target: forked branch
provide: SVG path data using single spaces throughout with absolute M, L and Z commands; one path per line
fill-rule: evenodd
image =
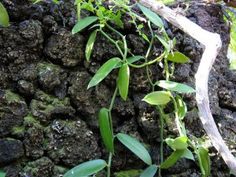
M 169 22 L 191 36 L 205 46 L 204 52 L 202 56 L 198 70 L 195 76 L 196 96 L 197 104 L 198 106 L 200 119 L 207 134 L 211 140 L 212 143 L 225 162 L 233 173 L 236 174 L 236 160 L 224 142 L 222 137 L 219 132 L 212 115 L 209 104 L 208 87 L 208 80 L 210 71 L 215 60 L 220 50 L 222 45 L 220 36 L 218 34 L 207 31 L 180 14 L 179 14 L 167 7 L 163 4 L 155 0 L 140 0 L 139 2 L 143 5 L 151 9 L 158 14 L 163 17 Z

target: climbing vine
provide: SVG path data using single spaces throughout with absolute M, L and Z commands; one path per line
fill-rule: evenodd
M 98 34 L 103 35 L 110 43 L 114 45 L 119 52 L 119 56 L 108 59 L 97 71 L 88 84 L 88 89 L 95 87 L 100 83 L 114 70 L 118 70 L 118 74 L 116 80 L 116 85 L 113 95 L 110 99 L 110 105 L 106 108 L 101 108 L 98 115 L 98 119 L 101 137 L 104 145 L 108 153 L 108 160 L 98 159 L 82 163 L 67 172 L 63 177 L 80 177 L 84 176 L 95 175 L 106 168 L 106 176 L 111 177 L 112 160 L 115 153 L 115 146 L 114 141 L 118 140 L 146 164 L 147 168 L 142 171 L 140 177 L 153 177 L 156 173 L 161 177 L 161 170 L 170 168 L 181 158 L 186 158 L 194 161 L 196 159 L 201 171 L 202 176 L 206 177 L 210 175 L 210 161 L 207 148 L 203 139 L 199 139 L 195 137 L 188 137 L 188 133 L 184 124 L 184 118 L 187 112 L 187 106 L 182 97 L 182 94 L 192 94 L 196 91 L 191 87 L 184 84 L 171 81 L 174 76 L 175 65 L 187 63 L 191 60 L 180 52 L 175 49 L 176 38 L 171 39 L 165 30 L 164 24 L 161 18 L 149 9 L 138 3 L 132 4 L 127 0 L 114 0 L 110 1 L 98 0 L 76 0 L 75 5 L 77 12 L 77 19 L 78 21 L 72 30 L 72 34 L 76 34 L 88 28 L 92 31 L 88 39 L 85 51 L 86 62 L 90 62 L 95 42 Z M 112 110 L 117 97 L 121 97 L 126 102 L 129 92 L 130 77 L 135 70 L 143 67 L 146 71 L 146 76 L 152 89 L 151 93 L 146 93 L 143 101 L 154 107 L 159 115 L 160 121 L 160 160 L 156 165 L 152 160 L 147 148 L 143 144 L 133 137 L 127 134 L 121 133 L 116 134 L 113 130 Z M 120 32 L 124 25 L 123 20 L 123 15 L 128 15 L 131 23 L 135 26 L 136 30 L 140 37 L 148 43 L 148 47 L 145 56 L 133 54 L 129 46 L 125 35 Z M 175 137 L 171 136 L 164 137 L 164 128 L 168 123 L 173 118 L 179 134 Z M 162 67 L 165 78 L 162 80 L 154 80 L 150 66 L 157 65 Z M 0 5 L 0 25 L 4 27 L 9 26 L 9 18 L 7 12 L 1 2 Z M 154 42 L 160 42 L 163 46 L 163 50 L 161 54 L 154 58 L 151 54 L 154 48 Z M 165 144 L 171 148 L 172 152 L 169 157 L 164 158 L 163 149 Z M 90 12 L 90 16 L 82 18 L 82 11 Z M 172 113 L 167 113 L 166 108 L 171 105 L 173 109 Z M 158 33 L 154 33 L 153 27 L 158 28 Z M 141 13 L 138 13 L 133 9 L 138 7 Z M 33 3 L 39 3 L 42 0 L 38 0 Z M 145 31 L 144 28 L 148 29 L 148 35 Z M 109 34 L 116 33 L 116 37 Z M 53 0 L 54 3 L 60 3 L 56 0 Z
M 68 171 L 63 177 L 88 176 L 93 175 L 107 167 L 107 177 L 111 176 L 112 159 L 115 152 L 114 140 L 118 140 L 144 162 L 148 167 L 139 175 L 142 177 L 153 177 L 158 171 L 158 175 L 161 176 L 161 169 L 167 169 L 174 165 L 180 158 L 186 158 L 191 160 L 195 159 L 193 153 L 195 154 L 203 176 L 210 176 L 210 162 L 207 148 L 206 148 L 202 139 L 193 138 L 189 139 L 183 120 L 187 112 L 187 107 L 180 94 L 191 94 L 196 91 L 187 85 L 171 81 L 174 75 L 175 64 L 189 63 L 189 58 L 175 49 L 176 38 L 170 39 L 165 30 L 162 19 L 152 11 L 138 3 L 131 4 L 126 0 L 113 1 L 108 4 L 104 1 L 98 1 L 88 0 L 90 1 L 77 0 L 75 3 L 77 10 L 77 15 L 78 21 L 72 30 L 73 34 L 79 33 L 86 28 L 90 27 L 93 31 L 90 35 L 87 42 L 85 56 L 87 61 L 90 61 L 93 48 L 98 32 L 102 35 L 112 44 L 116 47 L 121 55 L 107 60 L 97 71 L 88 84 L 88 89 L 95 87 L 101 82 L 114 70 L 119 70 L 117 77 L 116 87 L 110 102 L 109 108 L 101 108 L 98 116 L 99 120 L 100 133 L 106 149 L 109 154 L 108 160 L 99 159 L 85 162 Z M 154 164 L 148 150 L 136 139 L 126 134 L 120 133 L 114 135 L 112 120 L 112 110 L 116 97 L 120 96 L 125 102 L 128 96 L 130 76 L 131 75 L 130 68 L 145 68 L 147 77 L 152 88 L 152 92 L 147 94 L 142 100 L 154 107 L 159 114 L 160 122 L 160 136 L 161 140 L 160 147 L 160 163 Z M 127 43 L 126 37 L 118 30 L 123 28 L 122 15 L 125 14 L 131 18 L 130 22 L 134 25 L 139 36 L 145 40 L 149 45 L 145 56 L 138 56 L 133 54 Z M 174 138 L 170 137 L 164 138 L 163 134 L 164 128 L 164 124 L 170 120 L 170 114 L 174 114 L 175 123 L 178 130 L 178 136 Z M 152 77 L 152 73 L 149 68 L 153 64 L 158 64 L 162 66 L 165 79 L 156 81 Z M 154 43 L 158 41 L 164 46 L 163 53 L 153 59 L 150 58 Z M 170 156 L 164 159 L 163 150 L 165 142 L 173 151 Z M 173 104 L 174 110 L 172 113 L 165 113 L 165 109 L 168 104 Z M 89 11 L 92 15 L 81 19 L 81 10 Z M 138 7 L 143 14 L 139 14 L 133 11 L 133 7 Z M 150 35 L 145 34 L 143 27 L 148 27 Z M 158 27 L 158 33 L 154 35 L 153 26 Z M 112 33 L 116 34 L 119 38 L 115 38 L 109 34 Z

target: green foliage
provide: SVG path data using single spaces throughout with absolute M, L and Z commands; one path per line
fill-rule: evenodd
M 31 0 L 34 4 L 44 1 L 42 0 Z M 59 4 L 59 0 L 52 0 L 53 3 L 58 4 Z
M 89 1 L 83 0 L 78 0 L 74 3 L 77 5 L 77 11 L 78 21 L 80 18 L 80 12 L 83 8 L 84 9 L 93 13 L 97 16 L 100 24 L 103 25 L 107 23 L 108 21 L 113 23 L 117 25 L 118 27 L 123 28 L 123 23 L 121 19 L 122 13 L 123 12 L 119 10 L 115 11 L 114 9 L 108 9 L 105 7 L 103 5 L 102 1 L 98 1 L 88 0 Z
M 208 151 L 207 149 L 201 146 L 197 148 L 196 152 L 199 164 L 201 171 L 203 177 L 208 177 L 210 174 L 210 160 L 209 156 Z
M 233 59 L 230 64 L 230 68 L 233 70 L 236 70 L 236 59 Z M 236 51 L 235 54 L 236 56 Z
M 174 150 L 185 150 L 188 146 L 187 142 L 188 138 L 185 136 L 180 136 L 182 137 L 178 137 L 174 139 L 170 138 L 166 138 L 166 140 L 165 140 L 168 145 Z
M 96 174 L 97 173 L 103 169 L 107 166 L 106 162 L 104 160 L 98 159 L 99 160 L 94 160 L 86 162 L 83 163 L 73 168 L 66 173 L 63 177 L 86 177 L 90 175 Z
M 118 136 L 117 137 L 120 142 L 124 145 L 137 156 L 142 160 L 148 165 L 151 165 L 152 163 L 151 157 L 150 156 L 148 152 L 144 146 L 138 141 L 134 138 L 126 134 L 120 133 L 116 135 Z
M 185 149 L 183 155 L 182 156 L 183 158 L 187 158 L 187 159 L 195 161 L 194 158 L 193 154 L 189 149 Z
M 105 108 L 102 108 L 99 113 L 99 121 L 100 133 L 103 141 L 106 147 L 109 152 L 114 153 L 113 135 L 111 128 L 109 114 L 109 110 Z
M 96 15 L 97 15 L 99 19 L 101 24 L 104 24 L 108 22 L 106 21 L 114 22 L 118 27 L 123 28 L 123 22 L 121 20 L 121 11 L 119 11 L 115 12 L 110 9 L 106 9 L 106 8 L 102 6 L 98 6 L 98 10 L 96 11 Z
M 129 67 L 127 63 L 126 63 L 122 65 L 119 71 L 118 80 L 118 85 L 120 96 L 124 99 L 122 100 L 126 100 L 128 95 L 129 81 L 130 76 L 130 72 Z
M 158 169 L 156 165 L 152 165 L 148 167 L 142 172 L 142 173 L 140 177 L 154 177 L 155 173 L 156 175 L 157 169 Z
M 175 1 L 176 0 L 160 0 L 165 4 L 173 4 Z
M 6 173 L 0 169 L 0 177 L 5 177 L 6 175 Z
M 1 2 L 0 3 L 0 26 L 4 27 L 8 27 L 9 25 L 9 18 L 7 10 L 5 8 Z
M 120 58 L 116 58 L 118 57 L 110 59 L 107 62 L 102 65 L 90 81 L 88 85 L 88 89 L 94 86 L 95 86 L 103 80 L 116 66 L 117 64 L 121 62 Z
M 159 80 L 156 84 L 160 87 L 161 87 L 168 90 L 173 91 L 180 93 L 193 93 L 196 91 L 193 88 L 184 84 L 179 83 L 171 81 L 161 80 Z
M 163 28 L 164 26 L 164 25 L 161 19 L 157 14 L 153 12 L 149 9 L 140 4 L 138 4 L 139 7 L 146 17 L 154 24 L 158 27 Z
M 75 34 L 79 32 L 90 25 L 96 21 L 97 21 L 98 17 L 94 16 L 90 16 L 88 17 L 84 17 L 86 18 L 82 19 L 76 23 L 77 24 L 73 27 L 72 31 L 72 34 Z
M 155 37 L 158 39 L 165 48 L 165 49 L 167 52 L 168 54 L 171 50 L 171 47 L 169 43 L 171 41 L 167 41 L 166 38 L 165 40 L 163 36 L 156 35 Z
M 182 98 L 178 95 L 175 97 L 177 109 L 177 115 L 180 120 L 183 120 L 187 112 L 187 107 L 185 103 Z
M 144 101 L 150 104 L 151 105 L 166 105 L 169 101 L 170 103 L 171 98 L 171 94 L 169 92 L 163 91 L 157 91 L 150 93 L 143 98 L 143 102 Z
M 167 169 L 171 167 L 181 158 L 184 153 L 184 150 L 177 150 L 173 152 L 160 166 L 160 168 L 165 169 Z
M 174 76 L 174 67 L 177 62 L 179 64 L 191 62 L 189 58 L 183 54 L 175 50 L 176 38 L 170 39 L 165 30 L 163 21 L 158 15 L 148 8 L 138 3 L 131 5 L 129 0 L 111 0 L 109 6 L 104 6 L 105 0 L 75 0 L 78 21 L 72 30 L 72 34 L 78 33 L 90 26 L 93 32 L 89 35 L 85 51 L 85 58 L 89 63 L 98 32 L 104 36 L 110 43 L 114 45 L 121 55 L 108 60 L 100 67 L 88 84 L 88 89 L 97 85 L 103 80 L 115 69 L 119 69 L 115 91 L 111 99 L 109 109 L 103 108 L 99 111 L 98 118 L 101 137 L 106 148 L 109 153 L 109 158 L 107 162 L 101 159 L 93 160 L 85 162 L 75 167 L 67 172 L 63 177 L 86 177 L 97 173 L 107 167 L 107 177 L 111 177 L 111 171 L 112 157 L 115 153 L 114 138 L 116 138 L 148 166 L 142 173 L 138 170 L 125 171 L 113 174 L 117 177 L 134 177 L 141 174 L 141 177 L 153 177 L 159 169 L 159 176 L 161 173 L 161 169 L 166 169 L 171 167 L 181 158 L 194 159 L 192 151 L 196 154 L 203 177 L 210 176 L 210 160 L 208 150 L 203 146 L 201 141 L 188 138 L 183 120 L 187 112 L 187 107 L 182 98 L 176 94 L 189 93 L 195 93 L 194 89 L 184 84 L 170 81 Z M 145 68 L 147 77 L 149 82 L 152 87 L 152 92 L 147 94 L 142 100 L 153 106 L 159 111 L 161 125 L 160 132 L 161 145 L 160 148 L 160 161 L 159 165 L 153 164 L 151 157 L 144 145 L 134 138 L 126 134 L 120 133 L 114 136 L 112 121 L 112 111 L 116 97 L 118 93 L 124 101 L 128 98 L 130 75 L 130 68 Z M 118 30 L 124 27 L 123 18 L 124 14 L 128 15 L 132 24 L 136 27 L 136 30 L 140 37 L 146 41 L 149 45 L 145 56 L 138 56 L 134 55 L 129 47 L 125 36 Z M 166 144 L 173 149 L 172 154 L 165 160 L 163 160 L 163 143 L 164 119 L 168 116 L 164 111 L 166 106 L 170 101 L 174 107 L 175 122 L 180 136 L 173 138 L 167 137 L 165 140 Z M 149 65 L 162 64 L 165 76 L 165 80 L 153 81 L 152 74 L 149 69 Z M 235 70 L 236 66 L 235 52 L 236 50 L 235 33 L 232 29 L 231 36 L 231 41 L 229 51 L 229 55 L 231 59 L 231 68 Z M 9 17 L 4 5 L 0 2 L 0 26 L 5 27 L 9 26 Z M 162 54 L 154 59 L 150 60 L 153 47 L 157 40 L 164 46 L 164 50 Z M 139 20 L 140 16 L 132 9 L 137 4 L 147 20 L 146 24 Z M 10 103 L 19 100 L 17 96 L 8 91 L 6 94 L 7 99 Z M 30 115 L 24 118 L 25 121 L 39 125 L 37 121 Z M 92 15 L 81 19 L 81 10 L 88 10 Z M 158 34 L 154 34 L 151 23 L 159 28 Z M 20 127 L 15 127 L 16 133 L 21 132 Z M 5 177 L 5 173 L 0 170 L 0 177 Z M 36 4 L 44 0 L 31 0 Z M 60 4 L 60 0 L 52 0 L 53 3 Z M 110 35 L 110 32 L 115 33 L 117 38 Z M 148 26 L 149 33 L 143 31 Z M 235 19 L 231 29 L 235 28 Z M 164 90 L 157 90 L 156 85 Z M 166 4 L 173 0 L 166 0 Z
M 158 170 L 161 175 L 161 169 L 166 169 L 171 167 L 181 158 L 194 159 L 192 151 L 197 154 L 199 163 L 203 176 L 209 172 L 209 167 L 208 159 L 201 157 L 207 153 L 199 148 L 199 142 L 188 138 L 183 120 L 187 112 L 187 106 L 179 94 L 193 93 L 196 91 L 190 86 L 169 80 L 174 78 L 174 67 L 176 63 L 179 64 L 191 62 L 189 58 L 183 54 L 175 50 L 176 38 L 170 39 L 166 32 L 161 18 L 148 8 L 138 3 L 131 6 L 129 0 L 111 0 L 109 6 L 103 6 L 104 0 L 95 1 L 93 0 L 76 0 L 75 3 L 77 10 L 78 23 L 72 29 L 73 34 L 80 32 L 94 23 L 96 23 L 89 29 L 95 29 L 89 36 L 85 51 L 85 57 L 88 62 L 90 60 L 96 38 L 98 33 L 104 36 L 119 51 L 120 55 L 106 61 L 97 71 L 88 84 L 88 89 L 97 85 L 109 75 L 114 69 L 119 69 L 117 77 L 116 87 L 113 95 L 111 99 L 109 109 L 103 108 L 98 112 L 100 133 L 104 144 L 109 153 L 108 161 L 98 160 L 101 164 L 91 161 L 79 165 L 74 169 L 84 170 L 92 174 L 96 173 L 107 166 L 107 177 L 111 177 L 111 170 L 112 158 L 115 153 L 114 140 L 116 138 L 125 146 L 145 163 L 149 166 L 142 172 L 138 171 L 123 171 L 112 174 L 118 177 L 133 177 L 137 176 L 141 173 L 141 177 L 154 177 Z M 146 74 L 152 89 L 152 93 L 147 93 L 143 100 L 147 103 L 155 107 L 159 112 L 161 125 L 160 130 L 160 137 L 161 141 L 160 152 L 160 165 L 152 164 L 152 160 L 150 155 L 146 148 L 136 139 L 126 134 L 120 133 L 114 136 L 112 121 L 112 111 L 116 97 L 118 93 L 124 101 L 128 98 L 130 75 L 131 68 L 146 68 Z M 125 36 L 119 31 L 124 25 L 121 19 L 123 14 L 128 15 L 131 23 L 135 26 L 140 38 L 144 39 L 149 45 L 145 56 L 140 56 L 134 55 L 129 47 Z M 175 122 L 180 136 L 173 138 L 167 137 L 165 141 L 173 150 L 172 154 L 165 160 L 163 158 L 163 141 L 164 121 L 167 120 L 168 115 L 164 112 L 165 108 L 168 103 L 172 103 L 174 107 Z M 165 80 L 154 81 L 151 73 L 149 69 L 149 65 L 156 65 L 162 63 L 165 76 Z M 150 60 L 154 42 L 158 41 L 164 46 L 164 52 L 154 59 Z M 147 19 L 146 25 L 138 19 L 141 17 L 132 10 L 136 4 Z M 93 15 L 80 19 L 81 10 L 87 10 Z M 158 34 L 154 34 L 151 23 L 160 29 Z M 150 34 L 144 33 L 144 27 L 149 27 Z M 109 32 L 115 33 L 115 39 Z M 69 172 L 72 176 L 65 177 L 78 177 Z
M 175 53 L 170 53 L 167 57 L 168 60 L 176 63 L 183 63 L 181 64 L 185 63 L 188 63 L 189 62 L 189 58 L 183 54 L 179 52 L 173 52 Z
M 144 57 L 142 56 L 134 56 L 127 58 L 127 62 L 131 64 L 141 60 L 144 60 Z
M 96 39 L 97 33 L 99 31 L 95 30 L 90 34 L 90 36 L 87 43 L 85 52 L 87 61 L 91 60 L 90 59 L 94 44 Z
M 230 39 L 230 43 L 228 49 L 228 57 L 230 61 L 230 69 L 235 70 L 236 70 L 236 30 L 235 32 L 236 26 L 236 17 L 235 13 L 234 13 L 229 10 L 227 12 L 230 17 L 232 22 L 231 26 Z

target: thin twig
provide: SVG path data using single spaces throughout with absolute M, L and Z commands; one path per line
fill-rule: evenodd
M 141 4 L 151 9 L 158 14 L 163 17 L 172 24 L 185 32 L 204 45 L 205 49 L 201 59 L 199 67 L 197 72 L 195 76 L 196 94 L 197 105 L 198 105 L 200 119 L 207 134 L 211 140 L 212 143 L 222 157 L 229 168 L 235 175 L 236 173 L 236 160 L 224 142 L 222 137 L 219 132 L 212 115 L 209 104 L 208 87 L 208 80 L 210 71 L 218 53 L 220 50 L 222 45 L 221 40 L 219 34 L 209 32 L 203 29 L 199 26 L 180 14 L 177 13 L 167 7 L 162 3 L 155 0 L 140 0 Z

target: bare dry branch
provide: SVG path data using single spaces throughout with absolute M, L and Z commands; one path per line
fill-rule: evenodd
M 215 60 L 221 47 L 221 39 L 219 34 L 209 32 L 205 30 L 185 17 L 179 14 L 167 7 L 163 4 L 155 0 L 140 0 L 141 4 L 151 9 L 158 14 L 163 17 L 172 24 L 185 32 L 204 45 L 205 49 L 201 59 L 199 67 L 197 72 L 195 76 L 196 82 L 195 80 L 196 88 L 196 98 L 199 111 L 199 116 L 204 128 L 212 143 L 222 157 L 229 168 L 232 172 L 236 174 L 236 160 L 226 145 L 221 136 L 216 125 L 210 110 L 209 102 L 208 89 L 208 80 L 210 71 Z

